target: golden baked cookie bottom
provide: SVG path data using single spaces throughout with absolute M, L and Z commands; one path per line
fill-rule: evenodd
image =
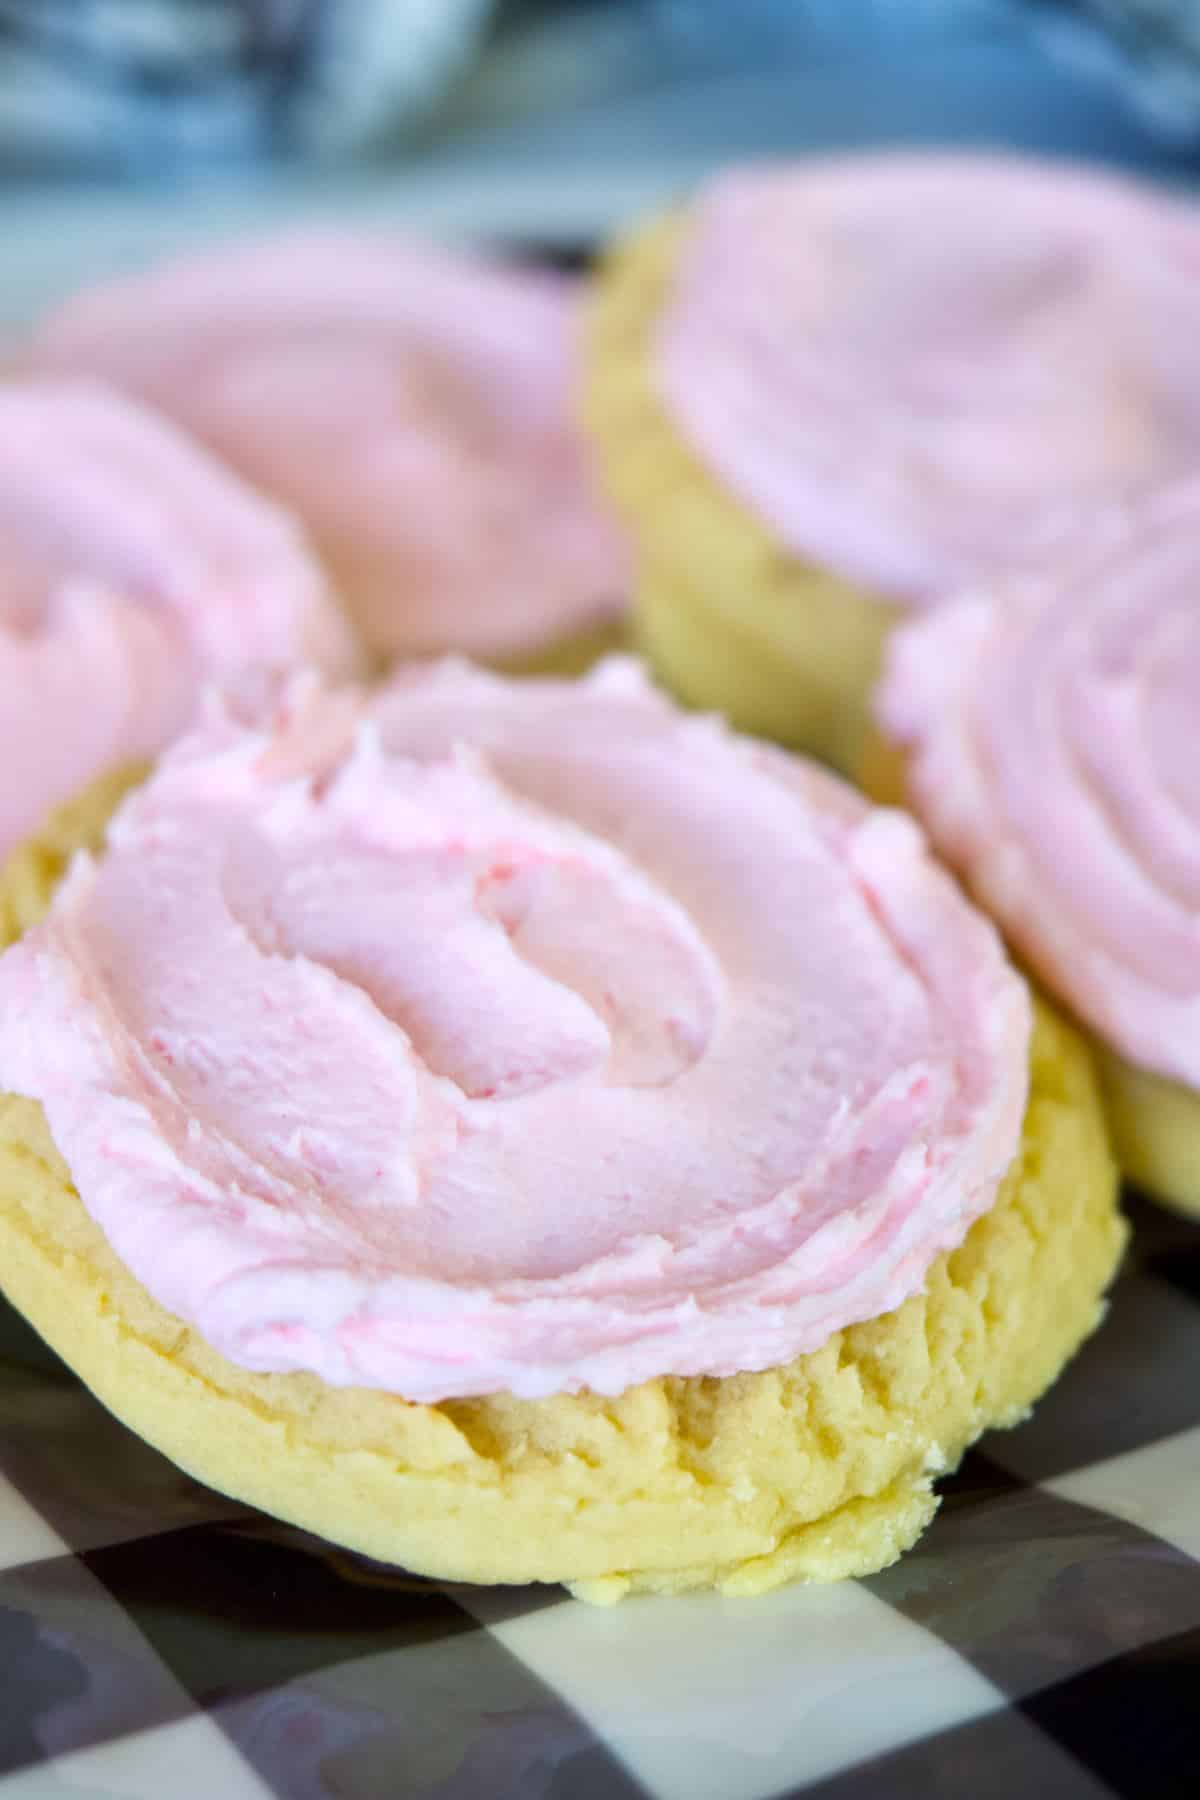
M 1022 1146 L 994 1205 L 956 1250 L 935 1260 L 924 1291 L 890 1314 L 836 1333 L 821 1349 L 763 1374 L 650 1380 L 612 1399 L 586 1393 L 527 1402 L 507 1395 L 422 1406 L 376 1390 L 331 1387 L 310 1374 L 257 1375 L 232 1364 L 154 1300 L 115 1255 L 77 1196 L 36 1102 L 0 1097 L 0 1282 L 7 1296 L 112 1412 L 200 1481 L 336 1542 L 426 1575 L 479 1582 L 565 1581 L 587 1600 L 714 1586 L 729 1594 L 755 1594 L 792 1580 L 833 1580 L 883 1568 L 915 1540 L 938 1506 L 933 1483 L 987 1427 L 1017 1423 L 1098 1321 L 1126 1237 L 1090 1058 L 1072 1028 L 1039 1004 Z M 76 809 L 75 829 L 96 838 L 103 799 L 94 789 L 92 818 Z
M 634 631 L 640 647 L 664 684 L 687 704 L 723 712 L 739 728 L 820 755 L 844 771 L 856 766 L 869 696 L 895 610 L 886 601 L 790 554 L 687 447 L 654 390 L 653 334 L 667 298 L 685 222 L 674 220 L 652 226 L 616 251 L 598 277 L 591 309 L 585 372 L 584 419 L 599 452 L 600 475 L 632 535 L 635 561 Z

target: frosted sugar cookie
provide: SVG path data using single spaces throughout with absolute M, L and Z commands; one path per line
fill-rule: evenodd
M 967 597 L 896 634 L 876 705 L 882 732 L 901 753 L 908 796 L 934 839 L 1045 984 L 1070 1006 L 1095 1037 L 1120 1161 L 1130 1176 L 1185 1211 L 1200 1212 L 1200 480 L 1191 478 L 1112 516 L 1063 547 L 1052 573 Z
M 1109 174 L 1003 156 L 906 153 L 860 156 L 722 173 L 681 213 L 620 245 L 598 284 L 588 358 L 587 413 L 606 481 L 634 540 L 636 630 L 661 676 L 689 702 L 723 710 L 739 725 L 856 767 L 880 648 L 892 624 L 970 583 L 1037 566 L 1064 525 L 1200 458 L 1200 216 L 1192 206 Z
M 453 664 L 411 673 L 375 699 L 298 693 L 269 731 L 210 718 L 115 813 L 102 855 L 75 861 L 42 922 L 0 960 L 0 1243 L 3 1288 L 114 1411 L 200 1478 L 339 1541 L 426 1573 L 479 1581 L 567 1580 L 591 1598 L 712 1584 L 736 1593 L 878 1569 L 913 1541 L 935 1510 L 934 1480 L 986 1426 L 1018 1420 L 1097 1321 L 1123 1235 L 1090 1063 L 1068 1027 L 1030 1004 L 991 927 L 929 858 L 917 828 L 804 763 L 676 711 L 624 663 L 583 682 L 504 682 Z
M 0 859 L 41 827 L 48 813 L 104 773 L 159 751 L 195 714 L 201 688 L 210 681 L 238 687 L 305 661 L 344 674 L 356 661 L 352 642 L 296 525 L 169 426 L 126 398 L 94 384 L 47 381 L 0 388 Z
M 329 232 L 221 248 L 83 292 L 43 323 L 29 349 L 32 366 L 100 374 L 164 410 L 263 491 L 286 503 L 307 524 L 356 627 L 380 657 L 457 650 L 509 663 L 578 664 L 614 641 L 628 595 L 625 546 L 592 477 L 590 455 L 573 421 L 580 299 L 575 278 L 421 246 L 383 235 Z

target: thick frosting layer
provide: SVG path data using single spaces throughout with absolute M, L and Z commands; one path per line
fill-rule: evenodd
M 305 1369 L 424 1401 L 504 1390 L 531 1397 L 585 1386 L 612 1393 L 648 1376 L 762 1369 L 817 1346 L 844 1323 L 888 1312 L 921 1286 L 928 1264 L 990 1206 L 1017 1145 L 1027 1085 L 1028 1000 L 991 927 L 928 857 L 917 828 L 808 766 L 675 710 L 620 661 L 587 682 L 506 683 L 453 664 L 407 673 L 376 700 L 298 692 L 271 734 L 210 719 L 116 815 L 103 861 L 77 860 L 46 921 L 0 960 L 0 1085 L 40 1100 L 86 1205 L 143 1284 L 232 1360 L 258 1370 Z
M 337 672 L 353 667 L 351 641 L 293 522 L 159 420 L 117 394 L 82 383 L 33 382 L 0 391 L 0 794 L 0 856 L 35 829 L 48 811 L 111 766 L 158 752 L 191 719 L 203 681 L 233 682 L 309 660 Z
M 699 201 L 685 233 L 674 292 L 659 326 L 655 377 L 680 432 L 729 488 L 798 556 L 819 562 L 898 601 L 920 604 L 974 580 L 1035 566 L 1061 531 L 1115 498 L 1196 463 L 1200 450 L 1200 212 L 1119 178 L 1014 158 L 907 154 L 824 161 L 723 175 Z
M 909 790 L 935 841 L 966 874 L 978 895 L 1045 980 L 1125 1058 L 1143 1067 L 1200 1089 L 1200 547 L 1200 479 L 1192 478 L 1134 506 L 1063 550 L 1056 571 L 940 608 L 894 635 L 876 709 L 884 732 L 907 749 Z
M 317 234 L 219 250 L 83 293 L 50 318 L 30 347 L 34 366 L 99 373 L 163 408 L 262 489 L 294 508 L 312 532 L 357 624 L 374 649 L 387 654 L 457 649 L 488 655 L 518 654 L 618 615 L 628 584 L 623 543 L 600 501 L 571 413 L 580 293 L 572 279 L 424 249 L 384 236 Z

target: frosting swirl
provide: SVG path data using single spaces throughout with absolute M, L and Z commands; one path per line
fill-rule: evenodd
M 308 527 L 358 627 L 372 648 L 387 655 L 456 649 L 482 655 L 517 655 L 620 614 L 629 587 L 622 540 L 602 504 L 571 412 L 580 293 L 572 278 L 437 251 L 384 236 L 319 233 L 215 250 L 95 288 L 70 300 L 39 329 L 28 351 L 33 366 L 99 374 L 162 408 L 261 489 L 293 508 Z
M 0 782 L 0 856 L 38 827 L 47 812 L 112 765 L 155 754 L 190 720 L 204 681 L 237 682 L 307 660 L 344 673 L 355 661 L 350 638 L 293 523 L 160 420 L 115 393 L 85 383 L 31 382 L 0 391 L 0 762 L 20 777 Z
M 991 927 L 928 857 L 916 826 L 803 763 L 675 711 L 631 665 L 611 662 L 588 682 L 507 683 L 454 664 L 409 672 L 377 698 L 297 692 L 270 733 L 212 718 L 116 814 L 103 860 L 77 859 L 45 922 L 0 959 L 0 1084 L 40 1100 L 85 1203 L 143 1284 L 229 1358 L 257 1370 L 301 1369 L 425 1401 L 505 1390 L 530 1397 L 586 1386 L 609 1393 L 651 1376 L 759 1369 L 817 1346 L 842 1324 L 888 1311 L 921 1286 L 928 1263 L 989 1206 L 1017 1145 L 1027 1084 L 1028 1000 Z
M 1200 1089 L 1200 553 L 1200 479 L 1192 478 L 1141 501 L 1062 549 L 1054 574 L 1024 579 L 944 607 L 895 633 L 875 706 L 884 732 L 907 749 L 910 793 L 931 834 L 1043 978 L 1119 1053 L 1139 1066 Z
M 707 464 L 794 552 L 911 605 L 960 586 L 1036 565 L 1059 533 L 1113 499 L 1195 464 L 1200 451 L 1200 212 L 1120 178 L 1015 158 L 917 153 L 807 162 L 799 167 L 739 171 L 719 178 L 694 208 L 657 336 L 655 378 L 677 427 Z

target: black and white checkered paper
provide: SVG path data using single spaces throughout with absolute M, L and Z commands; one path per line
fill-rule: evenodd
M 109 1417 L 16 1314 L 0 1304 L 0 1800 L 541 1800 L 757 1800 L 802 1794 L 824 1800 L 1192 1799 L 1200 1790 L 1200 1229 L 1139 1205 L 1135 1246 L 1106 1323 L 1026 1427 L 988 1437 L 945 1484 L 943 1509 L 921 1544 L 894 1568 L 866 1582 L 785 1590 L 752 1602 L 702 1595 L 591 1610 L 556 1588 L 478 1589 L 421 1581 L 344 1552 L 203 1490 Z

